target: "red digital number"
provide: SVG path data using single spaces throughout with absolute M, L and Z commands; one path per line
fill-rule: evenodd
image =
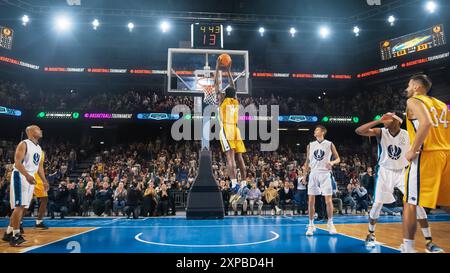
M 216 39 L 217 35 L 215 34 L 211 34 L 210 37 L 209 41 L 209 45 L 213 46 L 216 45 Z

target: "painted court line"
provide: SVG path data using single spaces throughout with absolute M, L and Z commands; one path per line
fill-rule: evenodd
M 23 253 L 33 250 L 50 245 L 58 242 L 61 241 L 74 237 L 80 235 L 85 234 L 92 231 L 99 229 L 101 227 L 96 227 L 89 230 L 76 234 L 68 236 L 65 237 L 48 243 L 41 245 L 34 246 L 26 248 L 25 249 L 20 252 Z
M 351 238 L 356 239 L 362 242 L 363 242 L 364 245 L 365 241 L 366 240 L 357 237 L 341 233 L 338 232 L 337 235 L 339 235 Z M 398 251 L 399 251 L 399 249 L 389 246 L 388 245 L 377 242 L 378 243 L 380 244 L 376 244 L 387 248 L 388 248 Z M 316 226 L 316 228 L 324 231 L 328 233 L 328 230 Z
M 148 244 L 163 246 L 179 247 L 198 248 L 204 248 L 217 247 L 215 248 L 222 247 L 232 247 L 245 246 L 261 244 L 268 243 L 277 240 L 280 236 L 279 234 L 273 231 L 269 231 L 275 236 L 272 238 L 267 240 L 248 243 L 233 244 L 217 245 L 196 245 L 176 244 L 161 243 L 157 242 L 147 241 L 140 238 L 141 237 L 143 233 L 140 233 L 135 236 L 135 239 L 140 242 Z

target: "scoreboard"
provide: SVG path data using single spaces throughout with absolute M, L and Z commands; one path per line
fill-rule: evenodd
M 210 24 L 196 23 L 191 25 L 191 47 L 194 48 L 217 49 L 223 49 L 223 25 L 219 24 Z
M 384 41 L 380 43 L 380 47 L 381 55 L 382 60 L 387 60 L 395 58 L 436 47 L 444 45 L 446 44 L 443 25 L 437 25 L 425 30 L 410 34 L 394 39 Z
M 0 26 L 0 47 L 10 50 L 12 49 L 13 37 L 14 32 L 13 31 L 11 28 Z

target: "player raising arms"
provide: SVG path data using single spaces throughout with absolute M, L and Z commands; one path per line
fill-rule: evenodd
M 31 125 L 26 128 L 27 139 L 19 143 L 16 149 L 14 160 L 14 168 L 11 176 L 10 197 L 10 204 L 12 209 L 14 209 L 10 219 L 10 223 L 3 237 L 4 240 L 10 239 L 9 240 L 11 246 L 18 246 L 26 241 L 20 233 L 20 223 L 24 210 L 28 208 L 31 200 L 33 196 L 35 181 L 34 175 L 37 171 L 42 180 L 45 184 L 48 181 L 46 181 L 43 169 L 42 150 L 38 143 L 38 142 L 42 137 L 42 131 L 37 125 Z M 44 186 L 48 189 L 48 184 Z
M 409 136 L 406 130 L 401 129 L 401 125 L 404 120 L 394 112 L 391 113 L 386 113 L 379 121 L 373 121 L 363 125 L 355 130 L 358 135 L 370 137 L 376 137 L 378 144 L 378 159 L 376 169 L 374 203 L 369 215 L 369 233 L 366 238 L 366 246 L 373 247 L 376 245 L 375 232 L 375 226 L 383 206 L 383 204 L 389 204 L 395 201 L 393 194 L 395 186 L 404 194 L 406 168 L 408 165 L 406 158 L 406 153 L 410 146 Z M 428 222 L 426 213 L 423 207 L 417 206 L 417 219 L 420 224 L 424 236 L 427 242 L 426 247 L 426 252 L 438 253 L 444 251 L 432 242 L 432 237 Z M 384 128 L 372 128 L 380 124 L 384 124 Z
M 305 235 L 312 236 L 316 229 L 314 225 L 315 203 L 315 197 L 322 194 L 325 198 L 328 218 L 328 222 L 327 226 L 330 234 L 336 234 L 336 230 L 333 223 L 333 205 L 332 200 L 333 188 L 332 183 L 333 183 L 331 170 L 333 166 L 340 163 L 340 158 L 335 146 L 332 142 L 324 139 L 327 132 L 326 128 L 319 124 L 314 131 L 314 136 L 317 141 L 312 142 L 307 146 L 306 161 L 303 167 L 306 173 L 310 170 L 308 185 L 308 191 L 309 201 L 308 205 L 309 217 L 309 224 Z M 334 159 L 332 162 L 332 156 Z
M 450 134 L 447 105 L 437 99 L 427 95 L 432 86 L 431 80 L 425 75 L 416 75 L 411 78 L 406 89 L 408 98 L 407 103 L 407 129 L 412 143 L 410 149 L 406 154 L 406 158 L 410 163 L 406 176 L 406 184 L 404 200 L 405 202 L 403 216 L 403 243 L 401 246 L 401 251 L 407 253 L 415 252 L 416 214 L 417 206 L 425 207 L 433 209 L 440 205 L 447 213 L 450 213 Z
M 230 56 L 226 54 L 222 54 L 217 59 L 215 76 L 214 80 L 216 92 L 219 102 L 219 121 L 221 126 L 219 138 L 221 143 L 222 151 L 226 153 L 228 176 L 230 177 L 233 191 L 237 185 L 237 175 L 236 162 L 235 158 L 237 158 L 237 163 L 241 173 L 241 180 L 246 180 L 246 169 L 244 160 L 242 154 L 246 152 L 245 146 L 241 136 L 240 131 L 237 125 L 238 123 L 239 103 L 236 97 L 236 88 L 232 77 L 231 68 L 232 65 Z M 221 92 L 218 79 L 220 67 L 226 67 L 230 86 L 225 89 L 225 95 Z

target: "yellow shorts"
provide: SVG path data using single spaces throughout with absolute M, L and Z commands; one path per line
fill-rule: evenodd
M 220 137 L 220 140 L 223 152 L 226 152 L 230 150 L 234 150 L 237 153 L 245 153 L 246 149 L 243 140 L 242 140 L 239 128 L 235 125 L 232 125 L 224 124 L 221 129 L 219 137 Z
M 433 209 L 437 206 L 450 206 L 450 151 L 424 151 L 409 165 L 406 176 L 404 201 L 411 204 Z
M 48 197 L 48 193 L 45 190 L 44 184 L 37 173 L 34 175 L 36 182 L 36 184 L 34 190 L 34 196 L 38 198 Z

